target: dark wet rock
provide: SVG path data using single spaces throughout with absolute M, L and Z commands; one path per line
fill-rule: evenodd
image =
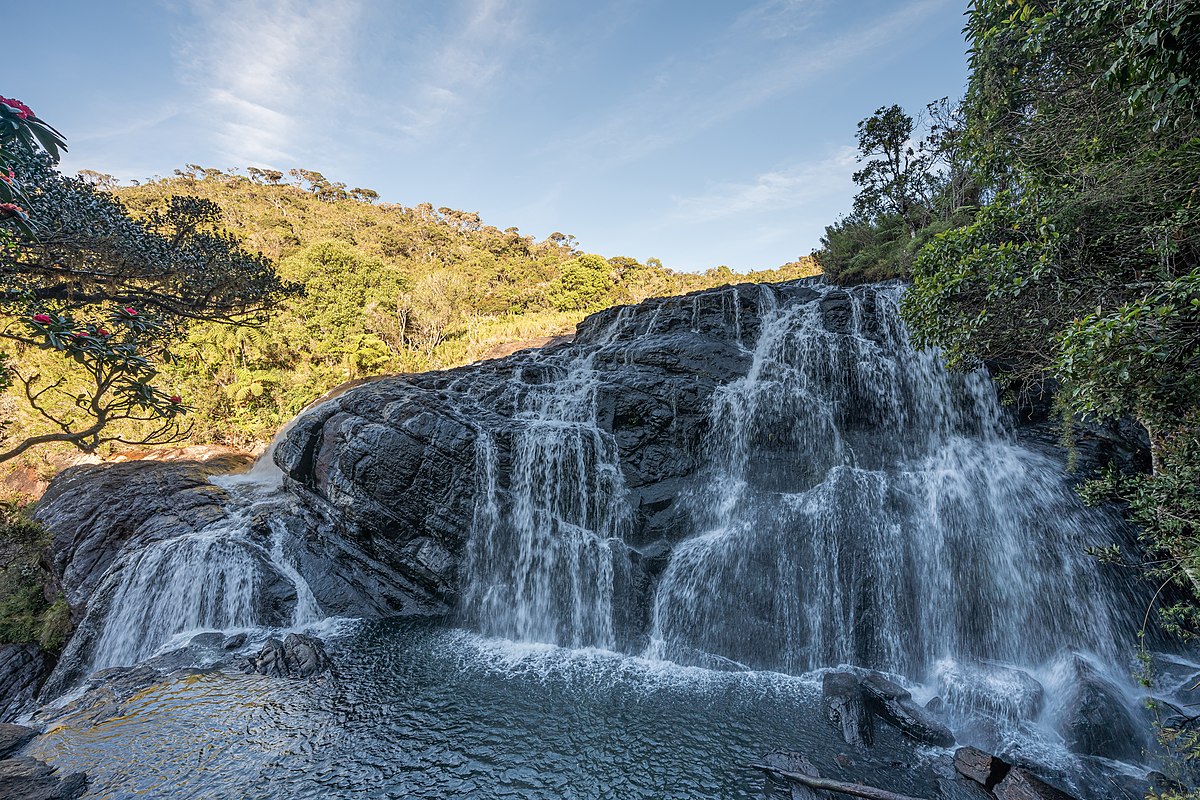
M 966 664 L 948 661 L 939 664 L 936 673 L 938 690 L 946 706 L 959 711 L 980 713 L 989 719 L 1013 721 L 1035 719 L 1044 707 L 1045 690 L 1037 680 L 1022 670 L 998 664 L 979 662 Z
M 1071 662 L 1074 678 L 1063 701 L 1065 711 L 1061 717 L 1060 728 L 1067 745 L 1076 753 L 1124 761 L 1139 761 L 1147 745 L 1143 727 L 1130 711 L 1125 697 L 1119 688 L 1105 678 L 1083 656 L 1071 655 Z
M 825 800 L 831 796 L 827 793 L 815 790 L 770 772 L 764 772 L 764 779 L 760 796 L 765 800 Z M 776 752 L 768 755 L 763 759 L 763 763 L 780 770 L 806 775 L 819 776 L 818 771 L 804 755 L 791 752 Z
M 862 682 L 863 691 L 869 708 L 883 720 L 899 729 L 908 736 L 920 742 L 941 747 L 949 747 L 955 743 L 955 737 L 948 728 L 934 718 L 932 714 L 913 701 L 911 693 L 896 683 L 877 673 L 870 673 Z
M 249 456 L 227 456 L 203 462 L 174 462 L 140 461 L 73 467 L 57 477 L 36 507 L 35 515 L 53 534 L 53 568 L 62 578 L 63 591 L 77 618 L 110 565 L 125 546 L 137 547 L 190 530 L 198 530 L 221 516 L 225 491 L 207 481 L 210 475 L 227 472 L 249 463 Z
M 949 778 L 938 777 L 935 782 L 936 792 L 936 800 L 991 800 L 994 796 L 977 783 L 969 779 L 960 776 Z
M 873 718 L 866 705 L 860 679 L 856 674 L 848 672 L 826 672 L 822 678 L 822 707 L 827 719 L 840 730 L 842 737 L 847 744 L 858 745 L 870 745 L 873 740 Z
M 246 645 L 248 638 L 247 633 L 239 633 L 225 638 L 221 645 L 222 649 L 230 651 L 237 650 Z
M 24 800 L 73 800 L 83 794 L 87 786 L 87 777 L 82 773 L 74 773 L 62 776 L 52 767 L 36 759 L 25 757 L 17 757 L 0 760 L 0 797 Z
M 29 709 L 40 688 L 53 667 L 53 659 L 34 644 L 0 644 L 0 721 L 12 720 Z
M 212 631 L 198 634 L 190 639 L 188 643 L 189 647 L 197 647 L 216 648 L 221 647 L 224 643 L 226 638 L 224 634 L 218 631 Z
M 37 730 L 24 726 L 4 723 L 0 725 L 0 757 L 5 757 L 20 749 L 33 738 L 37 735 Z
M 259 653 L 246 660 L 244 671 L 279 678 L 306 678 L 315 676 L 332 670 L 333 665 L 319 639 L 303 634 L 288 634 L 283 641 L 273 638 L 268 639 Z
M 744 344 L 757 337 L 762 302 L 771 290 L 770 302 L 803 302 L 819 297 L 809 282 L 799 281 L 766 289 L 756 286 L 729 287 L 602 311 L 581 322 L 574 340 L 549 352 L 529 351 L 452 370 L 373 380 L 313 409 L 298 421 L 274 454 L 291 490 L 324 525 L 309 548 L 314 568 L 324 560 L 326 568 L 307 573 L 321 608 L 352 614 L 442 614 L 454 607 L 459 584 L 458 568 L 474 521 L 482 435 L 496 451 L 498 503 L 508 502 L 507 467 L 513 442 L 523 427 L 515 415 L 524 397 L 542 383 L 562 377 L 565 366 L 579 353 L 595 351 L 597 424 L 615 440 L 635 522 L 624 538 L 634 550 L 647 556 L 635 565 L 646 573 L 630 576 L 630 584 L 645 589 L 671 547 L 688 532 L 687 517 L 676 502 L 685 479 L 697 471 L 701 442 L 708 429 L 712 392 L 745 374 L 752 360 Z M 381 576 L 387 591 L 358 590 Z M 385 598 L 364 613 L 364 597 Z M 630 619 L 625 628 L 637 628 L 644 621 Z M 769 461 L 772 451 L 763 447 L 761 458 Z
M 1079 800 L 1071 795 L 1047 783 L 1022 767 L 1013 767 L 994 789 L 993 793 L 997 800 Z
M 974 747 L 959 747 L 954 753 L 953 762 L 955 770 L 961 775 L 983 786 L 989 790 L 993 789 L 1009 772 L 1011 765 L 999 758 Z

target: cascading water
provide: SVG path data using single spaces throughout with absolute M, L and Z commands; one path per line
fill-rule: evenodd
M 1057 464 L 1013 442 L 987 373 L 950 374 L 931 353 L 912 349 L 896 313 L 899 290 L 850 295 L 851 313 L 838 330 L 831 329 L 818 302 L 782 309 L 764 323 L 748 375 L 720 389 L 714 398 L 706 480 L 687 498 L 698 533 L 677 547 L 654 595 L 650 656 L 673 657 L 698 650 L 752 666 L 795 673 L 846 662 L 924 678 L 938 659 L 995 659 L 1036 666 L 1064 646 L 1092 650 L 1110 664 L 1130 641 L 1118 598 L 1101 588 L 1096 565 L 1082 554 L 1087 545 L 1108 542 L 1113 520 L 1085 510 L 1063 482 Z
M 62 661 L 76 671 L 82 658 L 91 670 L 140 663 L 183 634 L 213 630 L 224 631 L 276 627 L 302 627 L 321 620 L 321 611 L 305 579 L 292 564 L 287 551 L 290 534 L 282 518 L 288 503 L 282 488 L 282 474 L 271 458 L 278 441 L 287 433 L 286 427 L 247 472 L 211 478 L 230 493 L 225 514 L 205 527 L 160 540 L 120 555 L 101 582 L 80 629 L 92 635 L 75 637 Z
M 525 384 L 519 372 L 514 381 L 516 405 L 507 466 L 500 464 L 492 435 L 481 432 L 476 446 L 480 474 L 473 534 L 468 540 L 463 607 L 486 634 L 527 642 L 542 642 L 572 647 L 615 648 L 614 606 L 618 575 L 627 558 L 623 540 L 630 516 L 614 437 L 597 425 L 595 396 L 600 381 L 593 362 L 607 340 L 563 362 L 553 359 L 535 365 L 541 383 Z M 618 315 L 606 339 L 620 330 L 623 319 Z
M 144 537 L 119 555 L 89 603 L 88 616 L 64 657 L 93 668 L 138 662 L 200 630 L 303 626 L 323 613 L 301 573 L 312 575 L 323 605 L 351 615 L 432 614 L 430 619 L 368 620 L 327 642 L 338 672 L 320 685 L 217 673 L 158 687 L 127 705 L 153 725 L 174 724 L 166 737 L 124 725 L 65 732 L 64 763 L 98 771 L 107 791 L 124 792 L 165 763 L 181 765 L 169 786 L 242 795 L 249 787 L 304 796 L 446 796 L 447 786 L 467 796 L 747 797 L 739 766 L 776 747 L 809 753 L 827 775 L 879 783 L 920 796 L 940 796 L 929 753 L 880 727 L 872 756 L 843 760 L 848 747 L 823 717 L 814 670 L 843 666 L 892 672 L 922 702 L 937 694 L 941 718 L 961 741 L 1080 779 L 1081 797 L 1127 797 L 1108 778 L 1145 758 L 1148 728 L 1126 665 L 1146 605 L 1133 580 L 1085 556 L 1087 546 L 1120 543 L 1127 532 L 1109 512 L 1085 508 L 1064 480 L 1061 464 L 1013 432 L 987 373 L 954 374 L 911 346 L 897 312 L 900 287 L 843 289 L 799 281 L 776 288 L 746 286 L 657 301 L 591 318 L 574 344 L 458 370 L 381 381 L 309 418 L 280 455 L 288 486 L 268 453 L 248 473 L 214 479 L 230 493 L 220 520 L 175 535 Z M 192 769 L 191 753 L 225 753 L 230 726 L 262 753 Z M 1200 679 L 1193 663 L 1168 662 L 1175 699 Z M 457 590 L 461 620 L 476 632 L 448 630 L 441 615 Z

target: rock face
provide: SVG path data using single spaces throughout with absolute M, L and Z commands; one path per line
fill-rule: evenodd
M 34 729 L 19 725 L 7 724 L 0 724 L 0 757 L 5 757 L 18 750 L 34 738 L 37 733 Z
M 626 541 L 651 557 L 665 551 L 679 531 L 678 480 L 696 471 L 698 446 L 707 429 L 710 398 L 717 387 L 746 373 L 750 354 L 739 346 L 737 332 L 749 342 L 756 335 L 762 295 L 756 286 L 650 301 L 634 308 L 610 309 L 584 320 L 573 342 L 453 370 L 372 381 L 305 414 L 277 450 L 276 461 L 288 476 L 290 489 L 324 518 L 335 521 L 347 539 L 368 543 L 371 558 L 396 568 L 430 604 L 448 606 L 458 589 L 457 571 L 476 512 L 476 492 L 480 483 L 478 444 L 485 434 L 495 443 L 500 471 L 504 474 L 519 427 L 515 422 L 526 395 L 548 380 L 561 378 L 575 354 L 601 345 L 592 364 L 598 382 L 596 422 L 617 441 L 624 484 L 637 515 Z M 801 282 L 777 287 L 780 303 L 816 297 L 818 293 Z M 601 346 L 621 329 L 620 340 Z
M 221 517 L 225 492 L 207 481 L 210 475 L 227 472 L 250 463 L 247 456 L 224 456 L 201 462 L 136 461 L 70 468 L 57 477 L 38 505 L 35 516 L 53 533 L 53 567 L 62 577 L 62 586 L 68 602 L 78 616 L 122 547 L 139 547 L 186 530 L 196 530 Z
M 0 721 L 6 721 L 15 718 L 23 711 L 28 710 L 31 703 L 53 666 L 52 660 L 35 645 L 29 644 L 0 645 Z

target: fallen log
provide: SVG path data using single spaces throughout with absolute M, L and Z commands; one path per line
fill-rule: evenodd
M 822 790 L 849 795 L 867 800 L 923 800 L 921 799 L 869 786 L 822 778 L 809 775 L 780 769 L 766 764 L 753 763 L 746 766 L 782 777 L 814 789 Z

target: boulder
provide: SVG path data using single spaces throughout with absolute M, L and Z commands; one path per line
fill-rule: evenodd
M 953 762 L 956 771 L 961 775 L 981 785 L 990 791 L 1008 774 L 1011 765 L 999 758 L 974 747 L 959 747 L 954 753 Z
M 822 707 L 827 719 L 840 730 L 842 737 L 847 744 L 858 745 L 870 745 L 873 740 L 873 718 L 866 705 L 860 678 L 852 672 L 826 672 L 822 677 Z
M 1072 654 L 1070 665 L 1073 673 L 1063 702 L 1063 711 L 1059 721 L 1059 728 L 1069 748 L 1076 753 L 1130 762 L 1139 761 L 1148 745 L 1145 735 L 1145 727 L 1135 718 L 1123 693 L 1116 685 L 1102 676 L 1090 662 L 1081 655 Z
M 879 673 L 870 673 L 862 682 L 863 691 L 869 708 L 883 720 L 897 728 L 906 735 L 922 743 L 942 747 L 950 747 L 956 742 L 952 732 L 913 700 L 910 692 Z
M 1071 795 L 1045 782 L 1022 767 L 1013 767 L 994 789 L 993 793 L 997 800 L 1079 800 Z
M 24 726 L 4 723 L 0 725 L 0 757 L 5 757 L 17 751 L 34 738 L 37 734 L 36 730 Z
M 939 692 L 945 705 L 958 711 L 980 713 L 992 720 L 1010 722 L 1035 719 L 1043 708 L 1045 697 L 1044 687 L 1025 671 L 999 664 L 982 662 L 964 663 L 946 660 L 941 662 L 934 668 Z
M 243 667 L 244 672 L 256 673 L 278 678 L 307 678 L 331 671 L 333 665 L 319 639 L 306 635 L 293 633 L 286 636 L 282 642 L 275 638 L 269 638 L 259 653 L 247 659 Z
M 17 757 L 0 760 L 0 797 L 24 800 L 73 800 L 83 794 L 87 786 L 87 776 L 82 773 L 74 773 L 60 777 L 55 769 L 44 763 L 35 759 L 26 757 Z

